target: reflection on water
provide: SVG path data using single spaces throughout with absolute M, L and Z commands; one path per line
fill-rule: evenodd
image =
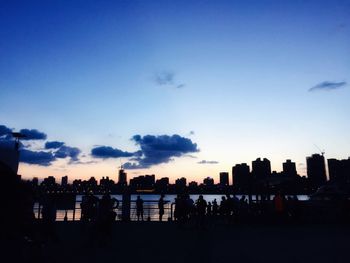
M 161 195 L 144 195 L 140 194 L 141 197 L 144 201 L 144 220 L 159 221 L 158 208 L 158 201 Z M 72 210 L 65 211 L 63 210 L 57 210 L 57 221 L 63 221 L 66 213 L 67 213 L 67 219 L 70 220 L 80 220 L 81 215 L 80 204 L 82 200 L 82 195 L 77 195 L 76 199 L 75 212 Z M 164 206 L 164 211 L 163 220 L 166 220 L 171 217 L 171 204 L 175 202 L 176 195 L 165 195 L 164 200 L 167 202 Z M 136 204 L 135 202 L 138 195 L 131 195 L 131 220 L 135 221 L 137 220 L 136 211 Z M 221 197 L 225 195 L 216 195 L 208 194 L 203 196 L 207 202 L 212 202 L 215 198 L 219 204 L 220 203 Z M 121 207 L 122 195 L 111 195 L 115 198 L 120 202 L 119 208 L 115 210 L 117 216 L 116 220 L 121 220 Z M 35 203 L 34 207 L 34 211 L 36 218 L 38 218 L 39 210 L 39 204 Z M 302 201 L 308 200 L 310 198 L 306 195 L 298 195 L 298 199 Z M 199 194 L 189 196 L 195 201 L 199 198 Z M 101 195 L 97 195 L 98 199 L 102 197 Z M 235 195 L 239 198 L 243 195 Z M 252 199 L 254 200 L 255 195 Z M 270 197 L 273 198 L 273 196 Z

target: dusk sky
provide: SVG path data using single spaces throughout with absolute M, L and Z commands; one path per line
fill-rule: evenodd
M 273 170 L 281 171 L 283 161 L 290 159 L 296 162 L 299 174 L 305 176 L 305 157 L 325 149 L 325 157 L 342 159 L 350 157 L 350 84 L 350 1 L 97 1 L 0 1 L 0 124 L 3 130 L 24 131 L 31 135 L 23 143 L 19 173 L 25 178 L 68 175 L 70 179 L 108 176 L 116 181 L 118 167 L 124 162 L 129 177 L 145 174 L 155 174 L 157 178 L 168 176 L 172 181 L 183 176 L 200 182 L 208 176 L 218 179 L 219 172 L 230 172 L 233 165 L 263 157 L 270 159 Z

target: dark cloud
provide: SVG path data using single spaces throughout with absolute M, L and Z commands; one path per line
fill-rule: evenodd
M 196 163 L 201 164 L 217 164 L 220 162 L 216 161 L 210 161 L 206 160 L 202 160 Z
M 124 169 L 130 169 L 128 170 L 133 169 L 139 169 L 146 168 L 141 165 L 137 163 L 126 162 L 128 163 L 124 163 L 123 166 Z
M 63 145 L 54 153 L 54 156 L 57 158 L 65 158 L 69 157 L 71 160 L 72 161 L 78 161 L 79 159 L 78 157 L 81 151 L 77 148 L 75 147 L 71 147 Z
M 111 146 L 97 146 L 91 150 L 91 155 L 96 158 L 104 158 L 102 159 L 111 158 L 130 157 L 134 156 L 134 153 L 126 152 L 123 151 L 119 149 L 110 147 Z
M 47 141 L 45 144 L 45 149 L 55 149 L 59 148 L 64 145 L 64 142 L 54 141 Z
M 180 89 L 181 88 L 185 87 L 185 84 L 183 83 L 178 83 L 175 79 L 175 73 L 170 71 L 161 71 L 163 72 L 158 72 L 155 76 L 155 82 L 157 85 L 164 86 L 168 86 Z
M 22 133 L 25 137 L 21 139 L 24 140 L 44 140 L 48 137 L 47 136 L 46 134 L 35 129 L 21 129 L 20 131 L 21 135 Z
M 322 82 L 309 89 L 309 92 L 317 91 L 318 90 L 326 90 L 328 91 L 338 89 L 343 87 L 347 85 L 347 82 L 343 81 L 344 82 L 337 82 L 325 81 L 323 82 Z
M 189 139 L 175 134 L 171 136 L 165 135 L 156 136 L 152 135 L 148 135 L 144 136 L 136 135 L 131 138 L 136 144 L 140 146 L 142 154 L 143 155 L 133 159 L 138 162 L 130 167 L 136 168 L 136 166 L 139 168 L 146 168 L 155 165 L 171 161 L 173 157 L 180 157 L 186 154 L 191 153 L 198 152 L 197 144 L 194 143 Z
M 26 149 L 22 149 L 20 152 L 20 162 L 31 164 L 44 166 L 48 166 L 52 164 L 52 162 L 56 160 L 56 159 L 52 152 L 38 151 L 33 151 Z
M 12 133 L 12 129 L 11 129 L 4 125 L 0 125 L 0 137 L 6 135 L 8 135 Z

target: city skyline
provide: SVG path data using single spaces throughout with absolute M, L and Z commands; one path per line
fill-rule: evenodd
M 70 179 L 109 176 L 116 176 L 120 164 L 128 167 L 128 177 L 151 173 L 174 180 L 184 176 L 190 181 L 200 181 L 209 176 L 218 181 L 220 172 L 230 172 L 233 164 L 254 160 L 258 157 L 270 159 L 272 170 L 282 171 L 282 163 L 288 159 L 294 160 L 299 175 L 306 175 L 306 156 L 325 151 L 326 159 L 348 159 L 350 146 L 348 114 L 350 110 L 348 77 L 350 73 L 349 54 L 350 39 L 349 22 L 350 5 L 348 1 L 311 1 L 305 2 L 285 1 L 218 1 L 214 2 L 198 1 L 138 1 L 118 2 L 52 1 L 48 3 L 12 1 L 3 4 L 0 13 L 1 34 L 0 63 L 0 130 L 3 142 L 8 132 L 21 131 L 33 137 L 22 141 L 22 161 L 18 172 L 25 178 L 54 176 L 58 178 L 68 175 Z

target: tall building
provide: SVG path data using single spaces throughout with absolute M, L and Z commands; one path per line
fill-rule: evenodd
M 326 183 L 327 179 L 326 175 L 325 162 L 324 155 L 314 154 L 311 156 L 306 158 L 307 166 L 307 173 L 308 179 L 310 183 L 313 188 L 317 188 Z
M 68 176 L 63 176 L 61 179 L 61 186 L 67 186 L 68 182 Z
M 229 184 L 229 173 L 227 172 L 220 172 L 220 185 L 223 186 L 228 186 Z
M 16 174 L 18 173 L 19 159 L 18 142 L 5 140 L 0 140 L 0 164 L 5 165 L 9 168 Z
M 286 162 L 283 163 L 283 175 L 287 177 L 296 177 L 297 175 L 296 166 L 295 162 L 290 161 L 292 160 L 287 159 Z
M 271 174 L 271 165 L 269 160 L 265 158 L 264 159 L 258 158 L 256 160 L 252 162 L 252 175 L 253 177 L 257 182 L 262 181 L 268 178 Z
M 342 160 L 332 159 L 328 159 L 328 165 L 329 177 L 330 181 L 338 184 L 341 186 L 345 184 L 350 184 L 350 157 L 347 159 Z
M 237 164 L 233 167 L 232 168 L 232 183 L 234 187 L 240 191 L 244 191 L 248 190 L 249 185 L 251 181 L 251 177 L 250 170 L 249 166 L 245 163 L 241 163 L 243 164 Z
M 126 186 L 127 184 L 127 173 L 123 170 L 125 169 L 121 169 L 119 170 L 118 179 L 118 185 L 122 186 Z

